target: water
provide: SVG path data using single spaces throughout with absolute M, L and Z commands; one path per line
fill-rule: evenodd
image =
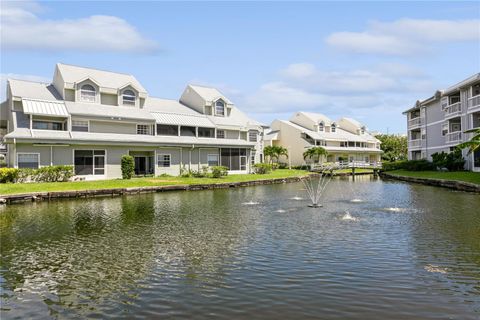
M 122 197 L 58 201 L 7 206 L 0 209 L 1 252 L 0 273 L 2 319 L 49 318 L 125 318 L 226 319 L 463 319 L 480 319 L 480 196 L 433 187 L 395 182 L 385 182 L 362 176 L 353 181 L 346 179 L 332 179 L 322 198 L 323 208 L 309 208 L 310 199 L 291 200 L 304 192 L 301 183 L 222 190 L 149 194 Z

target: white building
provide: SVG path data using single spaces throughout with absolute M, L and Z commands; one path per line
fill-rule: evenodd
M 180 174 L 181 169 L 201 170 L 205 166 L 224 165 L 233 173 L 250 173 L 252 163 L 261 161 L 263 146 L 262 138 L 264 127 L 260 123 L 247 117 L 226 97 L 214 88 L 190 85 L 186 87 L 179 101 L 151 97 L 137 79 L 131 75 L 57 63 L 52 83 L 41 83 L 9 79 L 7 83 L 7 100 L 1 104 L 0 121 L 8 166 L 19 168 L 35 168 L 52 165 L 73 165 L 76 176 L 91 179 L 116 178 L 121 177 L 120 162 L 122 155 L 132 155 L 135 160 L 135 173 L 139 175 Z
M 289 163 L 294 166 L 305 164 L 303 153 L 308 149 L 315 146 L 320 146 L 324 148 L 328 151 L 328 155 L 326 159 L 321 159 L 329 162 L 354 161 L 367 162 L 371 163 L 381 161 L 380 141 L 370 134 L 364 125 L 350 118 L 342 118 L 337 121 L 333 121 L 324 115 L 319 113 L 303 112 L 297 112 L 288 121 L 282 120 L 275 120 L 271 125 L 271 131 L 264 136 L 265 144 L 278 145 L 285 147 L 289 153 Z

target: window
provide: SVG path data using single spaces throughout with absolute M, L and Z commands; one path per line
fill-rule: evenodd
M 355 142 L 349 141 L 348 143 L 348 147 L 355 147 Z
M 365 134 L 366 127 L 365 129 L 365 127 L 361 127 L 360 132 L 362 135 Z
M 142 135 L 150 135 L 150 125 L 138 124 L 137 125 L 137 134 Z
M 105 175 L 105 150 L 74 150 L 74 155 L 75 175 Z
M 320 121 L 319 126 L 318 128 L 319 132 L 323 132 L 324 130 L 324 124 L 325 123 L 321 122 Z
M 162 125 L 158 124 L 157 127 L 157 135 L 170 136 L 178 136 L 178 131 L 179 127 L 176 125 Z
M 344 141 L 341 141 L 340 143 L 340 147 L 347 147 L 348 145 L 348 143 Z
M 45 130 L 57 130 L 62 131 L 63 129 L 63 123 L 59 122 L 51 122 L 47 121 L 33 120 L 32 123 L 32 129 Z
M 252 154 L 250 157 L 250 162 L 251 166 L 255 165 L 255 154 Z
M 217 138 L 222 139 L 226 138 L 225 137 L 225 131 L 223 130 L 217 130 Z
M 91 85 L 90 84 L 86 84 L 82 86 L 80 92 L 80 100 L 86 102 L 95 102 L 96 98 L 96 92 L 95 88 Z
M 215 130 L 212 128 L 205 128 L 199 127 L 198 130 L 198 137 L 213 138 L 215 134 Z
M 331 126 L 331 132 L 336 132 L 336 124 L 333 123 Z
M 235 148 L 222 148 L 220 151 L 221 155 L 220 162 L 221 160 L 221 165 L 226 167 L 230 170 L 246 170 L 247 160 L 246 153 L 246 149 L 240 148 L 241 149 Z
M 123 105 L 135 105 L 136 97 L 135 93 L 131 90 L 124 90 L 122 96 Z
M 472 88 L 472 96 L 475 96 L 480 95 L 480 84 L 476 84 L 478 85 L 474 85 Z
M 27 168 L 38 169 L 39 167 L 39 154 L 37 153 L 20 153 L 18 154 L 17 155 L 17 162 L 18 168 Z
M 442 125 L 442 136 L 445 136 L 448 132 L 448 127 L 449 127 L 448 123 L 446 123 Z
M 253 142 L 257 142 L 257 138 L 258 132 L 256 131 L 249 131 L 249 141 Z
M 215 102 L 215 115 L 220 116 L 225 116 L 225 105 L 223 101 L 221 100 L 219 100 Z
M 157 157 L 157 163 L 159 167 L 170 167 L 171 165 L 171 155 L 169 154 L 158 154 Z
M 218 166 L 219 164 L 219 155 L 217 154 L 208 154 L 207 156 L 207 160 L 208 166 Z
M 196 135 L 196 128 L 194 127 L 182 126 L 181 129 L 180 135 L 183 136 L 191 136 L 195 137 Z
M 76 131 L 87 132 L 89 131 L 89 123 L 88 121 L 78 120 L 72 120 L 72 131 Z

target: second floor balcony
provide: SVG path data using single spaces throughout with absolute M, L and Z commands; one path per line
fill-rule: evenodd
M 462 102 L 457 102 L 452 104 L 451 104 L 444 108 L 445 114 L 445 118 L 450 118 L 458 116 L 460 116 L 462 112 L 461 103 Z
M 408 142 L 408 146 L 410 149 L 417 148 L 421 148 L 423 143 L 421 143 L 425 140 L 419 139 L 413 139 L 415 140 L 411 140 Z
M 480 95 L 476 95 L 468 99 L 468 109 L 473 109 L 479 107 L 480 107 Z
M 418 127 L 424 124 L 424 118 L 422 117 L 418 117 L 416 118 L 410 119 L 408 122 L 408 127 L 411 128 Z
M 461 131 L 457 131 L 455 132 L 447 133 L 445 136 L 445 142 L 448 143 L 452 143 L 461 142 L 462 138 L 462 133 Z

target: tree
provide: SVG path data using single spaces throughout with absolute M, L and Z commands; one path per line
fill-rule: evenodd
M 318 163 L 320 161 L 320 157 L 325 156 L 327 156 L 328 152 L 322 147 L 318 146 L 316 147 L 312 147 L 307 150 L 303 153 L 303 156 L 304 160 L 309 159 L 313 159 L 315 163 Z
M 408 152 L 407 141 L 407 137 L 405 136 L 390 134 L 380 134 L 375 136 L 377 139 L 381 141 L 381 149 L 383 152 L 382 156 L 382 160 L 393 161 L 402 160 L 406 160 Z
M 133 177 L 134 173 L 134 159 L 132 156 L 128 155 L 123 155 L 121 158 L 121 165 L 122 179 L 130 179 Z
M 473 129 L 465 131 L 465 133 L 474 133 L 474 136 L 468 141 L 461 143 L 456 147 L 460 150 L 467 148 L 468 148 L 468 152 L 467 155 L 469 155 L 474 152 L 478 149 L 480 148 L 480 128 L 475 128 L 477 129 Z
M 269 158 L 271 164 L 272 162 L 272 165 L 275 159 L 278 164 L 279 157 L 284 156 L 288 158 L 288 150 L 281 146 L 272 145 L 274 146 L 266 146 L 264 149 L 264 156 Z

